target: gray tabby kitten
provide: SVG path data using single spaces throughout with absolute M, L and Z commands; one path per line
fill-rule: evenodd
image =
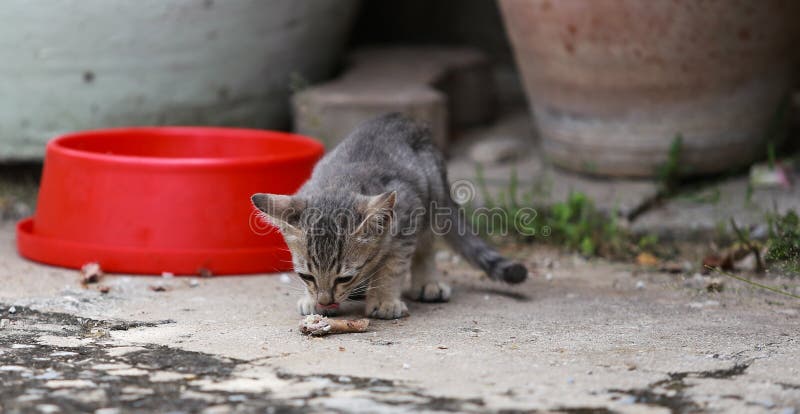
M 450 287 L 439 281 L 433 258 L 433 234 L 443 235 L 452 248 L 474 265 L 484 270 L 491 279 L 520 284 L 527 276 L 526 267 L 505 258 L 475 235 L 466 222 L 463 212 L 451 198 L 443 157 L 433 144 L 428 130 L 400 114 L 388 114 L 363 123 L 317 164 L 311 177 L 294 196 L 255 193 L 251 201 L 282 233 L 291 252 L 295 270 L 307 286 L 307 295 L 298 301 L 298 311 L 304 315 L 315 313 L 332 314 L 344 300 L 361 295 L 366 297 L 366 316 L 391 320 L 407 315 L 407 305 L 400 299 L 404 283 L 410 275 L 412 297 L 425 302 L 447 301 L 451 293 Z

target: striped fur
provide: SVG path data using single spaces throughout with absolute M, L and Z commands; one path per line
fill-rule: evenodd
M 356 294 L 366 294 L 366 315 L 382 318 L 396 318 L 406 313 L 406 306 L 400 299 L 403 282 L 410 274 L 413 294 L 421 300 L 448 300 L 450 289 L 439 281 L 430 263 L 433 207 L 446 210 L 453 225 L 445 237 L 450 246 L 493 279 L 510 283 L 523 282 L 528 271 L 521 265 L 505 258 L 475 235 L 451 198 L 444 161 L 440 153 L 433 145 L 428 130 L 400 114 L 388 114 L 364 123 L 318 163 L 309 181 L 293 196 L 259 194 L 253 195 L 253 202 L 283 233 L 292 253 L 295 270 L 304 277 L 309 294 L 297 304 L 301 313 L 326 311 Z

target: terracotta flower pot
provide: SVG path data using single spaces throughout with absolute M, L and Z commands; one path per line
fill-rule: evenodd
M 763 156 L 769 129 L 775 129 L 776 117 L 800 73 L 797 69 L 799 1 L 792 0 L 684 0 L 500 0 L 502 12 L 546 154 L 554 163 L 573 170 L 597 174 L 628 176 L 652 176 L 667 159 L 670 147 L 679 134 L 682 138 L 680 165 L 684 174 L 713 173 L 748 163 Z

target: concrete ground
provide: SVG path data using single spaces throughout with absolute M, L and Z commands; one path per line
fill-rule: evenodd
M 0 234 L 0 413 L 37 412 L 445 412 L 686 413 L 697 412 L 796 413 L 800 408 L 800 302 L 725 279 L 723 292 L 707 292 L 707 277 L 644 271 L 634 265 L 585 260 L 544 247 L 514 247 L 505 251 L 537 269 L 537 275 L 523 285 L 511 287 L 489 281 L 443 250 L 437 263 L 455 289 L 450 304 L 410 304 L 411 317 L 396 321 L 373 321 L 367 333 L 311 338 L 299 334 L 294 304 L 301 285 L 286 275 L 207 278 L 104 277 L 98 285 L 81 288 L 78 272 L 34 264 L 16 256 L 12 223 L 4 222 Z M 772 279 L 763 282 L 800 291 L 798 279 Z M 111 288 L 107 294 L 99 293 L 100 285 Z

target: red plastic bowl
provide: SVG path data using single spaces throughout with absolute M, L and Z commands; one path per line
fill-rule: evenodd
M 323 154 L 323 146 L 313 139 L 288 133 L 230 128 L 168 127 L 164 128 L 128 128 L 82 132 L 58 137 L 47 145 L 42 180 L 35 216 L 21 221 L 17 227 L 18 251 L 28 259 L 76 269 L 89 262 L 98 262 L 104 270 L 118 273 L 196 275 L 207 270 L 216 275 L 283 271 L 291 268 L 291 258 L 280 234 L 259 220 L 250 202 L 250 196 L 257 192 L 292 194 L 308 179 L 314 165 Z

